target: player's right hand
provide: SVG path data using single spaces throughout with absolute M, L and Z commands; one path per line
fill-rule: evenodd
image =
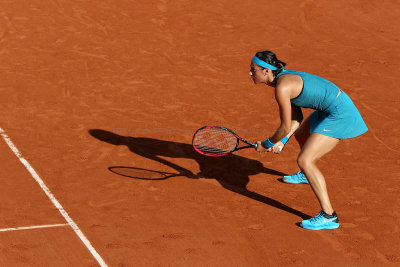
M 256 151 L 260 153 L 270 152 L 272 151 L 271 148 L 268 148 L 263 145 L 263 141 L 258 141 L 256 142 L 257 146 Z

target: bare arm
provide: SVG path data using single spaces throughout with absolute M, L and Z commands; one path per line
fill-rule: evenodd
M 289 139 L 299 127 L 303 119 L 303 114 L 301 108 L 300 108 L 296 106 L 292 105 L 292 118 L 290 130 L 289 133 L 286 135 Z
M 279 106 L 280 117 L 281 123 L 277 130 L 275 131 L 274 135 L 269 138 L 269 141 L 275 145 L 268 149 L 268 148 L 264 146 L 263 142 L 259 141 L 257 142 L 258 146 L 257 151 L 262 152 L 266 152 L 271 151 L 275 153 L 279 153 L 284 145 L 281 141 L 284 137 L 290 138 L 298 128 L 303 118 L 303 115 L 301 109 L 291 104 L 290 101 L 293 89 L 299 84 L 293 79 L 286 79 L 276 85 L 275 92 L 276 100 Z
M 290 86 L 277 86 L 275 92 L 277 102 L 279 106 L 280 117 L 281 123 L 274 135 L 269 138 L 272 143 L 276 143 L 283 138 L 291 133 L 292 125 L 292 106 L 290 100 Z

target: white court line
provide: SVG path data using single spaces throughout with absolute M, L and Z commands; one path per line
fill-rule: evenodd
M 81 240 L 93 256 L 102 267 L 106 267 L 108 266 L 94 248 L 77 225 L 71 218 L 51 192 L 36 172 L 28 162 L 22 155 L 2 128 L 0 126 L 0 133 L 3 138 L 7 144 L 17 157 L 30 173 L 32 176 L 40 186 L 44 192 L 59 211 L 64 218 Z
M 57 227 L 66 226 L 69 224 L 55 224 L 51 225 L 46 225 L 30 226 L 24 227 L 8 228 L 0 229 L 0 232 L 12 231 L 25 230 L 33 229 L 44 228 Z

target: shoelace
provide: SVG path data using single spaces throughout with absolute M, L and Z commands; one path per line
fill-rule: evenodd
M 305 175 L 300 171 L 299 172 L 295 174 L 296 179 L 299 181 L 306 181 Z
M 324 215 L 323 217 L 322 212 L 318 212 L 320 213 L 316 216 L 310 219 L 311 224 L 312 223 L 316 223 L 322 219 L 323 219 Z
M 324 220 L 324 218 L 327 218 L 323 215 L 323 211 L 320 211 L 318 215 L 310 219 L 310 222 L 313 223 L 317 223 Z M 329 218 L 329 219 L 333 219 L 334 217 L 333 218 Z
M 322 215 L 321 216 L 321 212 L 319 213 L 318 214 L 318 215 L 310 219 L 311 224 L 312 223 L 316 223 L 320 220 Z

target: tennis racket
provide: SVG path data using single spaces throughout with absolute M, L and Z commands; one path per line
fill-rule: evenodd
M 192 144 L 195 150 L 199 153 L 203 155 L 208 156 L 218 157 L 227 155 L 235 151 L 248 148 L 257 148 L 257 144 L 248 141 L 242 138 L 235 133 L 231 130 L 221 126 L 204 126 L 196 131 L 193 137 Z M 239 142 L 241 141 L 248 145 L 239 147 Z

